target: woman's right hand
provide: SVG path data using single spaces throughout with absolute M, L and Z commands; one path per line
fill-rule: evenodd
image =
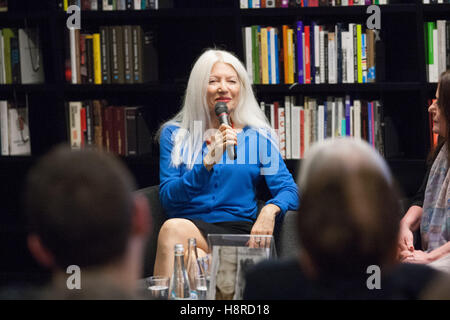
M 399 237 L 399 243 L 398 241 L 399 252 L 409 251 L 410 252 L 414 252 L 414 248 L 413 241 L 414 239 L 413 234 L 409 227 L 403 223 L 400 224 Z
M 207 154 L 204 158 L 204 165 L 209 171 L 214 165 L 220 161 L 227 147 L 237 145 L 237 136 L 236 131 L 229 126 L 225 124 L 221 124 L 219 128 L 214 135 L 212 135 L 210 139 L 206 139 L 209 143 L 208 148 L 209 150 Z

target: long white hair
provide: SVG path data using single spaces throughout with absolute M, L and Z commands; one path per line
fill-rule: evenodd
M 171 119 L 162 125 L 159 132 L 167 125 L 176 125 L 181 129 L 177 131 L 174 141 L 174 145 L 171 156 L 172 163 L 176 168 L 182 163 L 186 164 L 187 168 L 191 170 L 202 148 L 204 133 L 211 126 L 212 122 L 206 96 L 207 88 L 211 71 L 215 63 L 222 62 L 231 65 L 237 73 L 240 83 L 240 91 L 238 104 L 233 113 L 233 123 L 240 127 L 248 126 L 255 129 L 261 129 L 258 131 L 271 141 L 274 146 L 278 149 L 276 134 L 261 109 L 254 95 L 250 80 L 246 70 L 242 63 L 231 53 L 221 50 L 208 49 L 198 58 L 193 67 L 189 78 L 182 108 L 180 112 Z

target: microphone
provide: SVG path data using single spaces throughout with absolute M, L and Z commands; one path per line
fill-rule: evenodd
M 220 124 L 225 124 L 229 126 L 230 126 L 228 110 L 228 108 L 225 102 L 217 102 L 215 106 L 215 111 L 216 115 L 219 119 Z M 236 145 L 232 146 L 227 146 L 227 150 L 230 160 L 235 160 L 237 157 L 237 150 Z

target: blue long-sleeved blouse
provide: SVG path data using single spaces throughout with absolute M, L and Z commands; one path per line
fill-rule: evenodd
M 171 154 L 174 143 L 175 132 L 179 128 L 174 125 L 169 125 L 163 128 L 160 138 L 160 200 L 169 218 L 177 218 L 198 219 L 211 223 L 229 221 L 245 221 L 254 222 L 257 214 L 256 187 L 260 180 L 264 178 L 273 198 L 265 203 L 277 205 L 281 210 L 277 218 L 282 218 L 287 210 L 296 210 L 299 203 L 299 197 L 297 187 L 280 154 L 273 146 L 270 141 L 254 129 L 247 127 L 237 134 L 237 160 L 230 161 L 225 151 L 221 163 L 217 164 L 209 171 L 203 165 L 203 157 L 208 151 L 206 143 L 203 144 L 203 149 L 191 171 L 183 164 L 175 168 L 171 163 Z

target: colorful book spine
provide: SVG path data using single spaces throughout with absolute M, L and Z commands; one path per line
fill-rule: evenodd
M 298 74 L 297 72 L 298 77 L 298 81 L 299 85 L 304 83 L 304 79 L 303 60 L 304 58 L 303 53 L 303 41 L 302 39 L 304 30 L 303 23 L 302 21 L 298 21 L 297 24 L 297 62 Z

